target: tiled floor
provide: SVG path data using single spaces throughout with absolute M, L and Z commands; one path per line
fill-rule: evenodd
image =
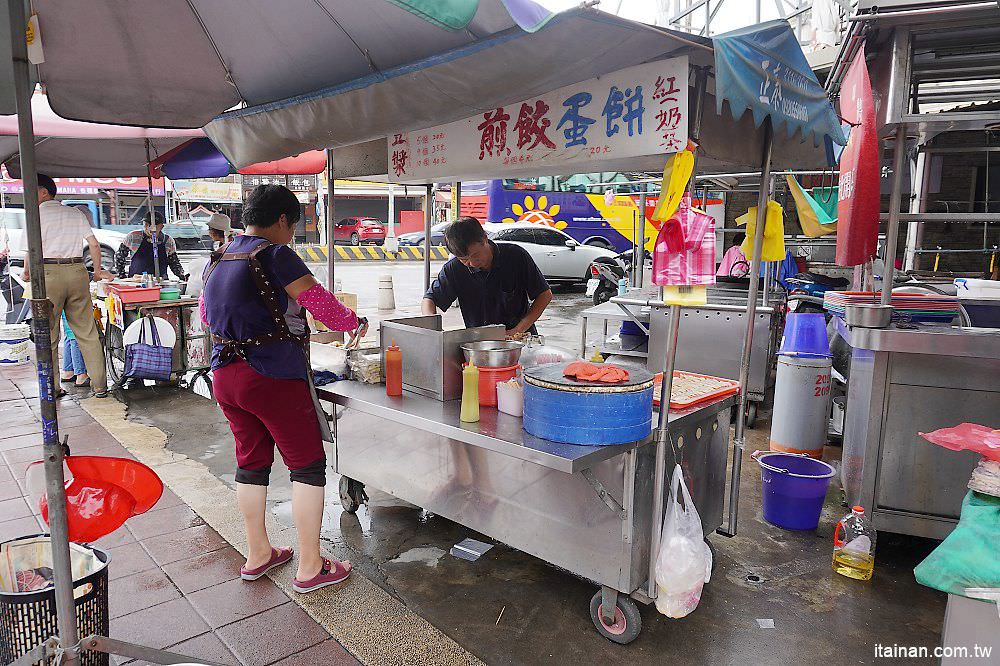
M 111 554 L 109 600 L 112 637 L 156 648 L 164 648 L 217 663 L 249 666 L 326 664 L 337 665 L 358 663 L 349 653 L 266 577 L 250 583 L 239 580 L 240 555 L 172 492 L 167 489 L 152 511 L 129 520 L 126 525 L 96 543 Z M 45 527 L 31 506 L 24 480 L 27 464 L 42 457 L 37 384 L 33 366 L 0 367 L 0 541 L 43 531 Z M 60 433 L 70 435 L 69 443 L 74 455 L 132 456 L 69 397 L 58 402 Z

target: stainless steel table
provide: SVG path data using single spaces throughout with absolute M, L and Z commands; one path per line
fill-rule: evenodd
M 600 602 L 635 608 L 627 594 L 646 602 L 641 590 L 647 579 L 650 548 L 654 452 L 649 439 L 620 446 L 594 447 L 554 443 L 531 436 L 522 429 L 520 419 L 483 407 L 479 423 L 465 424 L 459 421 L 460 401 L 443 402 L 408 392 L 397 398 L 386 397 L 384 386 L 342 381 L 319 389 L 320 398 L 336 405 L 334 470 L 343 476 L 341 488 L 347 506 L 356 505 L 354 494 L 368 484 L 601 585 Z M 675 459 L 681 463 L 707 535 L 722 523 L 731 407 L 736 400 L 732 395 L 685 411 L 670 412 L 670 424 L 676 456 L 668 452 L 667 477 L 672 471 Z
M 950 451 L 925 441 L 917 434 L 970 421 L 1000 427 L 1000 329 L 966 328 L 927 324 L 913 329 L 868 329 L 848 327 L 837 319 L 837 331 L 852 347 L 845 422 L 842 481 L 849 503 L 860 504 L 872 514 L 876 529 L 940 539 L 948 535 L 956 524 L 969 477 L 980 457 L 975 453 Z

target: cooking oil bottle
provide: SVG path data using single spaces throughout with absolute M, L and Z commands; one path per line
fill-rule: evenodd
M 876 532 L 861 506 L 854 506 L 851 513 L 840 520 L 835 530 L 832 567 L 835 572 L 848 577 L 860 580 L 870 580 L 873 574 L 876 539 Z

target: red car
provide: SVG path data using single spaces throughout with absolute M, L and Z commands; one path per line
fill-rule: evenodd
M 364 244 L 372 244 L 383 245 L 386 237 L 386 225 L 380 220 L 375 218 L 359 217 L 343 218 L 334 225 L 334 237 L 336 242 L 347 242 L 352 245 L 357 246 Z

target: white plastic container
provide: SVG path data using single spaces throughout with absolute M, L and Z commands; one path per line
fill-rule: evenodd
M 0 328 L 0 365 L 18 365 L 30 362 L 31 356 L 30 327 L 26 324 L 2 324 Z
M 497 409 L 501 412 L 518 417 L 523 417 L 523 388 L 519 382 L 512 381 L 498 383 L 496 386 L 497 390 Z
M 957 297 L 962 298 L 989 299 L 996 299 L 1000 300 L 1000 281 L 994 280 L 963 278 L 957 278 L 953 280 L 957 290 Z

